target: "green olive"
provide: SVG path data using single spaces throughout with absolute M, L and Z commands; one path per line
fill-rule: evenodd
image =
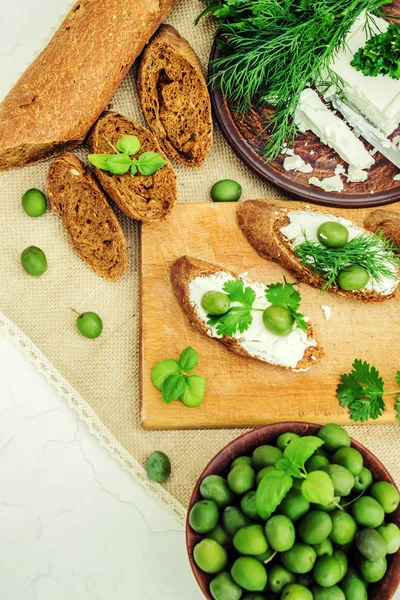
M 264 310 L 262 318 L 265 328 L 276 336 L 284 336 L 288 334 L 292 327 L 294 322 L 294 318 L 293 315 L 289 309 L 283 306 L 272 305 Z
M 200 493 L 204 499 L 213 500 L 220 508 L 224 508 L 227 506 L 232 504 L 234 499 L 231 491 L 228 486 L 226 479 L 218 475 L 209 475 L 202 480 L 200 487 Z
M 210 193 L 211 197 L 214 202 L 236 202 L 240 200 L 242 193 L 242 189 L 241 185 L 237 182 L 233 180 L 228 179 L 224 179 L 217 182 L 211 187 Z
M 358 531 L 355 538 L 356 547 L 362 555 L 365 558 L 369 561 L 375 561 L 385 557 L 388 549 L 386 539 L 379 532 L 374 529 L 363 529 Z
M 387 545 L 387 554 L 393 554 L 399 550 L 400 546 L 400 530 L 395 523 L 389 523 L 378 528 L 377 531 L 383 536 L 386 541 Z
M 77 327 L 80 333 L 85 337 L 90 339 L 94 339 L 100 336 L 103 329 L 103 325 L 102 320 L 98 314 L 93 312 L 86 312 L 79 315 L 77 319 Z
M 215 291 L 208 291 L 202 296 L 201 303 L 202 308 L 209 314 L 217 316 L 224 314 L 230 309 L 231 303 L 226 293 Z
M 219 544 L 215 540 L 206 538 L 201 541 L 194 547 L 193 554 L 194 559 L 198 567 L 205 572 L 210 574 L 214 574 L 218 573 L 224 569 L 228 561 L 228 556 L 226 550 Z
M 47 208 L 46 199 L 43 193 L 39 189 L 32 188 L 25 192 L 22 198 L 22 206 L 25 213 L 31 217 L 35 218 L 40 216 L 44 214 Z
M 359 265 L 352 264 L 346 267 L 339 272 L 337 280 L 339 286 L 342 290 L 347 291 L 354 291 L 362 289 L 366 286 L 370 278 L 370 275 L 367 270 Z
M 147 475 L 150 480 L 155 482 L 162 483 L 166 481 L 169 477 L 171 473 L 171 464 L 169 459 L 167 455 L 160 451 L 154 451 L 148 458 L 146 462 L 146 469 Z
M 369 561 L 364 558 L 361 558 L 359 564 L 359 572 L 363 580 L 368 583 L 374 583 L 381 580 L 385 574 L 387 567 L 387 562 L 385 557 L 375 561 Z
M 398 490 L 390 483 L 384 481 L 380 481 L 373 484 L 370 489 L 369 493 L 383 508 L 385 513 L 391 513 L 395 511 L 399 505 L 400 498 Z
M 345 246 L 348 242 L 349 236 L 349 232 L 347 228 L 343 225 L 337 222 L 331 221 L 327 221 L 319 226 L 317 230 L 317 236 L 319 241 L 325 246 L 329 248 L 339 248 Z
M 194 504 L 189 514 L 189 523 L 191 527 L 195 532 L 204 534 L 205 533 L 210 533 L 217 525 L 219 516 L 219 512 L 217 504 L 210 500 L 202 500 Z
M 43 251 L 39 248 L 34 246 L 30 246 L 23 251 L 21 255 L 21 264 L 23 268 L 29 275 L 33 276 L 38 277 L 44 274 L 47 270 L 47 260 L 45 255 Z
M 242 596 L 242 591 L 240 587 L 235 583 L 228 572 L 222 572 L 213 579 L 210 584 L 210 590 L 212 597 L 216 600 L 240 600 Z
M 255 558 L 247 556 L 240 556 L 234 563 L 231 570 L 232 577 L 237 584 L 247 591 L 263 591 L 267 582 L 267 573 L 264 566 Z

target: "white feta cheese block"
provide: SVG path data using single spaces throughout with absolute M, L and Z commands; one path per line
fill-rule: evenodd
M 325 178 L 321 180 L 315 177 L 311 177 L 309 180 L 310 184 L 320 188 L 328 192 L 338 192 L 342 191 L 344 187 L 343 182 L 339 175 L 333 175 L 335 176 Z
M 299 104 L 295 115 L 296 125 L 303 132 L 310 130 L 321 139 L 323 143 L 334 149 L 343 160 L 350 165 L 354 165 L 361 169 L 368 169 L 375 162 L 372 156 L 368 152 L 361 141 L 355 135 L 345 122 L 334 114 L 322 101 L 316 92 L 310 88 L 305 88 L 301 94 Z
M 318 345 L 316 340 L 307 338 L 307 333 L 294 324 L 287 336 L 277 336 L 268 331 L 265 327 L 262 320 L 263 311 L 252 312 L 253 320 L 248 330 L 242 333 L 238 332 L 233 336 L 246 351 L 253 356 L 273 365 L 294 368 L 302 359 L 307 348 Z M 196 310 L 199 316 L 206 325 L 212 337 L 217 338 L 222 337 L 217 333 L 216 326 L 207 326 L 207 314 L 201 305 L 202 296 L 208 291 L 216 291 L 223 292 L 223 285 L 233 277 L 223 271 L 209 276 L 198 276 L 189 283 L 189 293 L 191 304 Z M 256 299 L 254 303 L 254 308 L 264 309 L 271 305 L 265 298 L 265 285 L 253 282 L 241 277 L 245 284 L 253 289 L 256 294 Z M 241 304 L 233 302 L 232 307 Z
M 344 81 L 344 90 L 348 103 L 363 113 L 365 117 L 386 135 L 390 135 L 397 127 L 400 121 L 400 81 L 392 78 L 387 75 L 367 76 L 350 65 L 356 52 L 363 47 L 370 36 L 366 27 L 365 12 L 355 22 L 346 40 L 346 45 L 336 56 L 329 67 Z M 373 35 L 387 30 L 389 23 L 385 20 L 374 16 L 370 21 Z
M 372 235 L 367 232 L 350 221 L 342 217 L 336 217 L 335 215 L 325 214 L 309 211 L 289 211 L 287 215 L 291 223 L 280 229 L 281 234 L 290 242 L 293 248 L 306 240 L 320 244 L 317 235 L 318 226 L 328 221 L 336 222 L 345 226 L 349 232 L 349 241 L 362 234 Z M 396 288 L 399 281 L 395 267 L 388 261 L 388 267 L 393 272 L 393 277 L 383 277 L 379 280 L 371 279 L 363 289 L 377 292 L 386 295 L 391 294 Z M 377 242 L 376 253 L 381 252 L 381 245 Z M 312 261 L 310 261 L 310 268 L 312 268 Z

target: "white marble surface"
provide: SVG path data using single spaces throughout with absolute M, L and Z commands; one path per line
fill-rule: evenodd
M 183 529 L 97 442 L 73 412 L 11 342 L 0 334 L 0 600 L 154 600 L 199 600 L 203 597 L 196 585 L 187 561 Z M 70 4 L 70 0 L 0 0 L 0 97 L 4 96 L 34 54 L 41 46 Z M 400 600 L 400 591 L 395 598 Z

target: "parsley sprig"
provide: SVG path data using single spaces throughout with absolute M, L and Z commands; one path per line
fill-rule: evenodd
M 264 311 L 264 309 L 253 307 L 256 298 L 256 294 L 250 286 L 246 286 L 242 280 L 238 279 L 226 281 L 223 287 L 223 291 L 227 294 L 230 301 L 237 304 L 229 309 L 225 314 L 217 316 L 211 315 L 207 315 L 207 325 L 216 327 L 217 334 L 221 336 L 232 336 L 238 332 L 241 333 L 249 329 L 253 321 L 253 311 Z M 303 315 L 299 310 L 301 299 L 299 291 L 294 289 L 294 284 L 290 284 L 285 279 L 284 283 L 271 284 L 265 288 L 265 297 L 270 304 L 275 305 L 284 306 L 291 312 L 298 327 L 304 331 L 307 331 L 307 324 Z
M 136 136 L 126 135 L 118 140 L 116 147 L 104 137 L 105 140 L 114 151 L 114 154 L 90 154 L 88 157 L 89 162 L 94 166 L 100 169 L 117 175 L 121 175 L 126 173 L 130 170 L 132 176 L 138 173 L 147 176 L 152 175 L 158 170 L 167 164 L 166 160 L 159 154 L 155 152 L 144 152 L 137 158 L 131 156 L 136 155 L 141 148 L 141 142 Z
M 337 397 L 340 401 L 341 406 L 348 408 L 350 417 L 353 420 L 362 422 L 371 419 L 376 419 L 383 414 L 386 407 L 385 402 L 383 397 L 389 395 L 397 395 L 395 407 L 397 412 L 397 418 L 400 419 L 400 390 L 387 392 L 384 391 L 384 382 L 378 370 L 367 362 L 357 359 L 353 363 L 351 373 L 343 375 L 337 389 Z M 400 387 L 400 370 L 396 375 L 396 382 Z
M 350 64 L 357 70 L 362 72 L 364 75 L 374 77 L 380 74 L 389 76 L 394 79 L 400 79 L 400 24 L 396 23 L 390 23 L 388 29 L 384 32 L 379 33 L 368 39 L 364 47 L 360 48 L 355 54 L 353 59 Z

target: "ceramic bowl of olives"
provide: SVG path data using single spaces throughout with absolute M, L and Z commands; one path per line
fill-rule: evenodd
M 189 559 L 195 577 L 205 597 L 211 600 L 391 600 L 400 585 L 400 495 L 393 479 L 380 461 L 366 448 L 351 438 L 345 429 L 335 424 L 320 425 L 296 422 L 271 424 L 251 431 L 233 441 L 214 457 L 203 471 L 194 489 L 188 510 L 186 538 Z

